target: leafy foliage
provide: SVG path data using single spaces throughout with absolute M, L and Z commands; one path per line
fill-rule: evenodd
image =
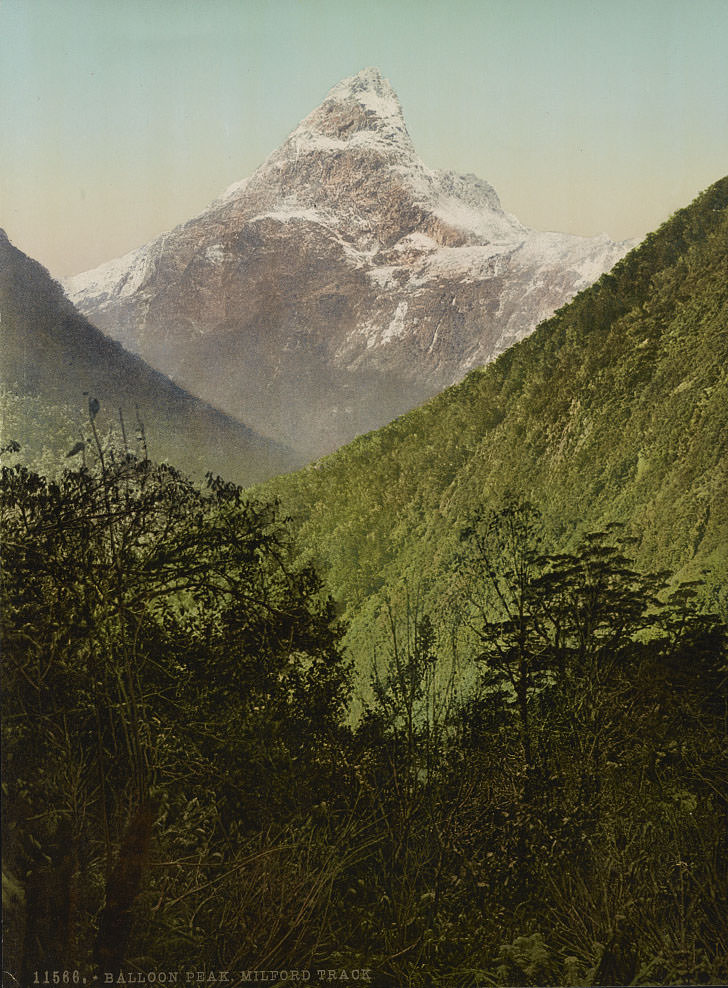
M 160 814 L 165 821 L 159 841 L 176 857 L 224 872 L 274 821 L 278 829 L 312 797 L 302 785 L 301 768 L 306 763 L 308 783 L 332 770 L 338 726 L 346 700 L 346 682 L 334 612 L 313 570 L 292 563 L 290 539 L 274 505 L 247 501 L 238 487 L 211 478 L 202 492 L 174 470 L 127 457 L 116 459 L 98 442 L 98 466 L 68 472 L 52 483 L 20 466 L 3 468 L 0 496 L 5 547 L 2 612 L 4 649 L 4 764 L 7 865 L 11 875 L 23 876 L 27 890 L 23 953 L 38 967 L 85 953 L 72 934 L 79 924 L 90 935 L 89 917 L 98 913 L 104 886 L 113 921 L 100 919 L 94 955 L 107 961 L 124 949 L 127 918 L 144 872 L 150 831 Z M 157 895 L 184 898 L 190 890 L 173 865 L 157 883 Z

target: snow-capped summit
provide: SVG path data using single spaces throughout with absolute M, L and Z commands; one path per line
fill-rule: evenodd
M 343 224 L 358 249 L 374 257 L 384 247 L 420 232 L 427 239 L 419 242 L 426 247 L 522 242 L 526 231 L 519 222 L 504 212 L 494 188 L 475 176 L 428 169 L 417 155 L 409 135 L 398 98 L 390 85 L 376 68 L 368 68 L 334 86 L 321 104 L 294 129 L 281 146 L 272 153 L 251 178 L 230 188 L 222 199 L 245 208 L 251 196 L 269 208 L 259 216 L 305 220 L 340 229 Z M 412 250 L 411 238 L 404 246 Z
M 399 144 L 406 153 L 414 154 L 414 148 L 408 133 L 400 103 L 392 87 L 376 68 L 368 68 L 332 87 L 323 103 L 300 124 L 289 138 L 299 143 L 315 135 L 334 143 L 329 147 L 353 146 L 377 139 L 390 145 Z
M 407 132 L 402 110 L 398 97 L 390 84 L 374 66 L 362 70 L 355 75 L 344 79 L 332 87 L 322 105 L 313 113 L 318 113 L 324 109 L 329 110 L 332 104 L 357 104 L 366 111 L 370 125 L 374 126 L 376 121 L 379 126 L 388 125 Z
M 504 211 L 493 187 L 476 176 L 428 168 L 416 155 L 396 93 L 376 68 L 368 68 L 340 82 L 250 177 L 235 183 L 201 215 L 125 257 L 68 280 L 67 289 L 78 306 L 101 327 L 187 387 L 258 429 L 315 455 L 382 423 L 426 398 L 513 343 L 610 267 L 629 247 L 607 239 L 535 233 Z
M 353 76 L 342 79 L 330 89 L 327 99 L 344 100 L 352 98 L 357 100 L 383 117 L 396 113 L 401 117 L 402 113 L 399 101 L 389 81 L 383 77 L 378 68 L 371 66 L 361 70 Z

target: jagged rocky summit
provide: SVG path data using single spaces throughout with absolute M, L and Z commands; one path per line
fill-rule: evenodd
M 229 414 L 311 456 L 319 455 L 415 406 L 531 332 L 535 326 L 612 266 L 632 244 L 530 230 L 504 211 L 493 187 L 477 177 L 427 168 L 416 154 L 395 92 L 376 69 L 367 69 L 339 83 L 251 177 L 235 184 L 200 215 L 124 257 L 67 280 L 66 289 L 77 306 L 102 329 L 181 384 Z

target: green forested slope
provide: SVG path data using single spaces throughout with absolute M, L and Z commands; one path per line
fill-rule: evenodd
M 478 507 L 497 506 L 507 491 L 531 500 L 541 509 L 556 546 L 571 546 L 579 534 L 615 520 L 626 522 L 637 537 L 636 557 L 641 566 L 669 567 L 688 579 L 705 570 L 711 606 L 726 609 L 728 510 L 728 388 L 725 381 L 728 344 L 728 178 L 721 180 L 669 220 L 605 276 L 544 324 L 529 338 L 426 405 L 297 474 L 275 480 L 272 485 L 300 526 L 301 539 L 352 617 L 351 643 L 367 633 L 384 596 L 405 576 L 425 590 L 432 606 L 443 598 L 462 526 Z

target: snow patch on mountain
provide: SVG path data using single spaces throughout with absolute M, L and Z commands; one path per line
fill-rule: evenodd
M 213 206 L 230 200 L 236 198 L 244 193 L 250 181 L 250 176 L 249 176 L 239 181 L 237 181 L 228 186 L 213 204 Z
M 403 117 L 400 103 L 392 87 L 376 67 L 369 66 L 353 76 L 345 78 L 332 87 L 328 94 L 328 99 L 341 100 L 355 99 L 378 116 L 383 121 L 392 120 L 401 121 Z
M 226 252 L 223 244 L 217 243 L 207 247 L 205 250 L 205 259 L 212 264 L 220 264 L 225 258 Z
M 383 290 L 392 289 L 396 289 L 400 283 L 397 275 L 403 270 L 401 266 L 395 265 L 383 265 L 371 268 L 367 272 L 368 277 L 374 285 Z
M 636 245 L 637 241 L 625 241 L 616 245 L 606 234 L 591 238 L 559 233 L 531 231 L 515 257 L 516 264 L 524 268 L 529 269 L 535 267 L 545 270 L 552 266 L 572 271 L 578 276 L 575 287 L 578 292 L 592 284 L 614 263 L 615 255 L 620 256 Z
M 458 247 L 442 247 L 428 256 L 418 268 L 411 279 L 411 286 L 424 286 L 436 279 L 457 279 L 465 283 L 475 283 L 495 276 L 499 271 L 498 259 L 511 256 L 519 245 L 507 243 Z
M 380 342 L 386 344 L 405 335 L 405 319 L 408 309 L 408 305 L 407 301 L 401 301 L 397 306 L 393 317 L 386 329 L 381 333 Z
M 153 266 L 156 243 L 138 248 L 119 258 L 111 260 L 92 270 L 64 279 L 63 286 L 70 298 L 88 296 L 101 300 L 107 297 L 130 297 L 140 288 Z M 161 252 L 161 246 L 157 249 Z

